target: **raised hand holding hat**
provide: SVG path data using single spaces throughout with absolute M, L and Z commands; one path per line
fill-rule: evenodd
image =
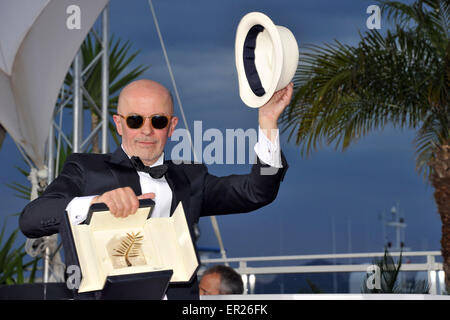
M 238 76 L 240 97 L 245 104 L 250 107 L 258 108 L 264 105 L 271 99 L 275 92 L 285 88 L 291 81 L 297 68 L 299 59 L 299 53 L 297 41 L 291 31 L 285 27 L 281 26 L 276 26 L 269 17 L 262 13 L 258 12 L 251 12 L 242 18 L 237 28 L 235 46 L 235 53 L 236 65 Z

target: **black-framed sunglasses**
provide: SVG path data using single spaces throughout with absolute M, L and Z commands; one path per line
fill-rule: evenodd
M 146 118 L 149 118 L 151 122 L 152 127 L 155 129 L 162 129 L 166 128 L 168 124 L 171 117 L 172 116 L 160 115 L 144 116 L 136 114 L 132 114 L 127 116 L 124 116 L 120 114 L 116 114 L 124 119 L 125 119 L 127 126 L 132 129 L 138 129 L 142 127 L 144 123 Z

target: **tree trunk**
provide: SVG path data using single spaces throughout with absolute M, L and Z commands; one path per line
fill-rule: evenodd
M 438 211 L 440 215 L 442 223 L 442 230 L 441 247 L 443 259 L 443 266 L 445 274 L 445 283 L 448 293 L 450 290 L 450 143 L 437 148 L 434 154 L 435 158 L 429 162 L 432 169 L 431 182 L 435 189 L 434 195 Z
M 2 125 L 0 125 L 0 149 L 1 147 L 3 142 L 6 136 L 6 131 Z

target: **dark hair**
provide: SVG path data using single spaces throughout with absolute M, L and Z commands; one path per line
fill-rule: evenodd
M 216 265 L 206 270 L 203 275 L 204 276 L 208 274 L 212 274 L 216 273 L 220 275 L 221 279 L 219 294 L 243 294 L 243 284 L 241 276 L 232 268 L 227 266 L 221 265 Z

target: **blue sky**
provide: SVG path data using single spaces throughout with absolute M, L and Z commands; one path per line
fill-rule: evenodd
M 440 250 L 440 221 L 434 201 L 432 187 L 415 171 L 414 132 L 410 130 L 399 130 L 389 126 L 383 130 L 371 133 L 344 152 L 336 151 L 331 147 L 323 147 L 308 158 L 302 158 L 298 147 L 283 134 L 281 138 L 281 146 L 290 166 L 277 198 L 272 204 L 253 213 L 217 217 L 228 257 L 250 256 L 331 253 L 333 249 L 332 224 L 334 219 L 336 235 L 336 251 L 340 253 L 348 252 L 350 245 L 353 252 L 381 251 L 383 246 L 382 225 L 379 216 L 382 211 L 389 212 L 392 206 L 398 203 L 408 226 L 406 230 L 406 245 L 413 250 Z M 358 41 L 358 32 L 366 32 L 367 7 L 375 1 L 338 0 L 294 1 L 207 0 L 197 1 L 153 0 L 189 126 L 193 127 L 194 121 L 202 121 L 203 129 L 216 128 L 221 130 L 257 128 L 257 111 L 245 106 L 239 98 L 237 76 L 234 64 L 234 36 L 239 21 L 247 12 L 260 11 L 271 17 L 275 24 L 285 26 L 293 32 L 302 50 L 303 44 L 321 44 L 338 40 L 343 43 L 354 44 Z M 142 78 L 155 79 L 173 90 L 147 0 L 112 0 L 110 4 L 111 32 L 122 39 L 131 41 L 134 50 L 142 50 L 135 63 L 151 65 Z M 27 180 L 14 169 L 16 165 L 25 167 L 12 140 L 8 136 L 0 152 L 0 177 L 1 211 L 3 216 L 20 211 L 27 202 L 17 198 L 5 184 L 17 181 L 26 184 Z M 200 223 L 201 236 L 199 246 L 218 247 L 208 218 L 203 218 Z M 210 165 L 210 172 L 217 175 L 249 172 L 250 165 Z M 11 228 L 18 226 L 14 217 L 8 222 Z M 179 105 L 174 107 L 179 116 Z M 382 24 L 382 31 L 388 27 Z

